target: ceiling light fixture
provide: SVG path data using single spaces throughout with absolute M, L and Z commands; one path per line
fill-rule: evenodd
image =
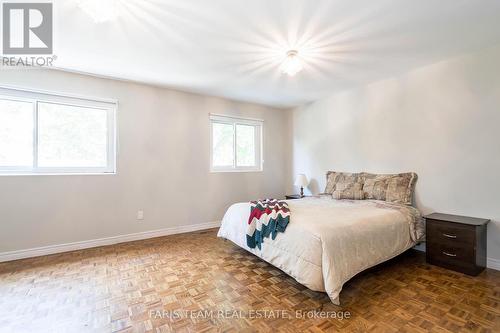
M 299 72 L 303 69 L 303 66 L 301 60 L 298 55 L 298 51 L 296 50 L 289 50 L 286 55 L 286 57 L 280 67 L 282 72 L 290 76 L 293 76 Z
M 118 0 L 79 0 L 77 5 L 97 23 L 100 23 L 116 19 L 118 10 L 117 5 Z

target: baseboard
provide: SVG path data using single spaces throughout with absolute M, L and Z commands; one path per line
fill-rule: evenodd
M 90 240 L 70 243 L 40 247 L 22 250 L 13 251 L 0 253 L 0 262 L 16 260 L 21 259 L 41 256 L 71 251 L 79 250 L 96 247 L 116 244 L 126 242 L 146 239 L 170 235 L 190 232 L 203 230 L 218 227 L 220 226 L 220 221 L 206 223 L 174 227 L 129 234 Z
M 500 260 L 498 259 L 491 258 L 487 258 L 487 268 L 488 268 L 500 271 Z M 422 252 L 426 252 L 425 243 L 423 242 L 413 247 L 414 250 L 420 251 Z
M 487 267 L 491 269 L 498 270 L 500 271 L 500 260 L 498 259 L 491 258 L 487 258 Z

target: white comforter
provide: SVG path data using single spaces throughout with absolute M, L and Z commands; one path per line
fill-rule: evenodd
M 218 236 L 229 240 L 282 270 L 310 289 L 317 291 L 326 291 L 333 303 L 339 304 L 339 294 L 344 283 L 358 273 L 393 257 L 412 247 L 423 235 L 423 225 L 418 211 L 412 207 L 371 200 L 353 201 L 314 197 L 288 201 L 291 217 L 286 231 L 278 234 L 275 240 L 269 238 L 265 239 L 261 250 L 248 248 L 246 244 L 246 231 L 250 208 L 250 203 L 238 203 L 231 206 L 227 211 L 223 219 Z

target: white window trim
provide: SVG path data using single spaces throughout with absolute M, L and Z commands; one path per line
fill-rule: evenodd
M 260 119 L 248 118 L 244 118 L 228 115 L 209 113 L 210 127 L 210 148 L 209 146 L 210 154 L 210 173 L 243 172 L 262 172 L 264 161 L 263 157 L 264 143 L 264 138 L 263 134 L 264 130 L 264 121 Z M 234 159 L 233 166 L 226 166 L 222 167 L 218 166 L 213 166 L 213 123 L 230 124 L 234 126 L 233 153 Z M 252 167 L 244 166 L 239 167 L 235 164 L 237 163 L 236 148 L 236 125 L 250 125 L 255 126 L 259 130 L 255 137 L 256 159 L 257 165 Z
M 33 167 L 0 167 L 0 176 L 29 175 L 93 175 L 116 174 L 117 143 L 116 114 L 118 104 L 117 100 L 96 98 L 50 92 L 39 90 L 33 90 L 10 86 L 0 86 L 0 99 L 4 99 L 27 102 L 33 103 L 33 115 L 34 119 L 33 138 Z M 99 109 L 107 113 L 107 131 L 108 135 L 107 142 L 107 167 L 38 167 L 37 155 L 38 141 L 38 128 L 37 124 L 38 110 L 38 102 L 61 104 L 71 106 Z

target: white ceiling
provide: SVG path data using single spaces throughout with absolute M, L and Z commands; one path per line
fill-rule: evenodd
M 207 94 L 283 107 L 296 105 L 317 99 L 331 93 L 383 78 L 390 77 L 419 66 L 500 43 L 500 0 L 494 0 L 219 0 L 120 0 L 119 15 L 116 20 L 97 24 L 77 6 L 77 0 L 57 0 L 56 5 L 56 29 L 55 42 L 56 66 L 63 69 L 141 82 Z M 280 73 L 279 64 L 289 48 L 297 48 L 305 63 L 304 70 L 293 78 Z

